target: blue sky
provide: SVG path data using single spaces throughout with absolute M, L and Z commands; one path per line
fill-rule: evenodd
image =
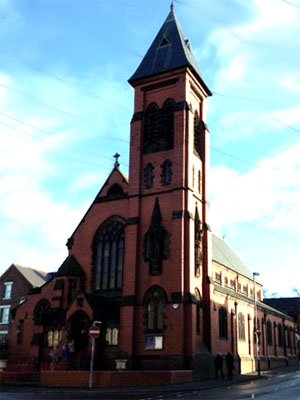
M 127 81 L 137 67 L 169 12 L 170 0 L 113 0 L 105 1 L 87 0 L 83 2 L 66 0 L 0 0 L 0 216 L 0 274 L 13 263 L 51 271 L 57 269 L 67 255 L 65 244 L 113 167 L 113 153 L 119 151 L 122 172 L 128 173 L 129 132 L 133 106 L 133 90 Z M 224 238 L 251 271 L 257 271 L 269 295 L 294 296 L 293 287 L 300 289 L 300 55 L 299 47 L 300 29 L 300 0 L 179 0 L 175 2 L 175 12 L 185 35 L 189 39 L 204 80 L 214 94 L 208 101 L 208 126 L 211 133 L 211 165 L 208 191 L 210 224 L 213 230 Z

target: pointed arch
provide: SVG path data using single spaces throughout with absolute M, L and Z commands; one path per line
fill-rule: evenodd
M 144 116 L 143 139 L 143 151 L 146 153 L 154 152 L 157 145 L 159 125 L 159 109 L 156 103 L 151 103 L 147 108 Z
M 93 291 L 122 289 L 123 273 L 124 244 L 125 236 L 125 221 L 120 217 L 114 216 L 103 222 L 98 229 L 94 237 L 93 246 L 93 262 L 91 286 Z
M 165 310 L 167 302 L 167 297 L 166 293 L 162 287 L 155 285 L 149 289 L 146 293 L 144 297 L 144 317 L 145 317 L 144 321 L 145 327 L 147 332 L 156 333 L 160 333 L 164 331 L 165 327 Z

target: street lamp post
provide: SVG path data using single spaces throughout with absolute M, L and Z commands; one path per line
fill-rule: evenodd
M 254 311 L 255 315 L 254 321 L 255 319 L 254 329 L 255 327 L 255 336 L 256 348 L 257 368 L 258 375 L 260 375 L 261 370 L 260 361 L 260 357 L 259 338 L 258 320 L 257 309 L 257 301 L 256 282 L 256 276 L 259 276 L 259 273 L 255 272 L 253 272 L 254 292 L 254 303 L 255 307 Z

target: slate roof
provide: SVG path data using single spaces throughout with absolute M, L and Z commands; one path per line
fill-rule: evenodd
M 37 270 L 27 267 L 22 266 L 17 264 L 13 264 L 13 265 L 25 278 L 33 287 L 39 287 L 46 283 L 47 281 L 51 279 L 51 275 L 47 272 Z
M 192 53 L 189 42 L 184 36 L 171 5 L 171 10 L 162 26 L 150 47 L 136 71 L 129 80 L 129 83 L 134 86 L 135 82 L 143 78 L 155 75 L 164 72 L 173 70 L 184 67 L 189 67 L 200 81 L 209 96 L 212 94 L 202 79 L 197 63 Z
M 268 299 L 264 298 L 264 302 L 270 306 L 277 309 L 289 314 L 300 313 L 300 297 L 290 297 L 286 298 L 272 298 Z
M 76 277 L 85 275 L 80 265 L 76 259 L 75 256 L 71 255 L 72 256 L 68 256 L 58 270 L 55 275 L 55 277 L 60 277 L 71 276 Z
M 212 257 L 214 261 L 225 266 L 242 275 L 252 280 L 253 280 L 253 275 L 237 256 L 230 248 L 225 242 L 224 240 L 213 234 L 212 237 Z

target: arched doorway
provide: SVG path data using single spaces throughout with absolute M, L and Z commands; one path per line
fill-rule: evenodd
M 85 312 L 80 310 L 72 314 L 68 321 L 67 326 L 67 339 L 70 350 L 70 358 L 69 362 L 68 369 L 80 369 L 87 370 L 89 367 L 90 350 L 89 347 L 89 337 L 88 332 L 91 325 L 91 321 L 89 317 Z

